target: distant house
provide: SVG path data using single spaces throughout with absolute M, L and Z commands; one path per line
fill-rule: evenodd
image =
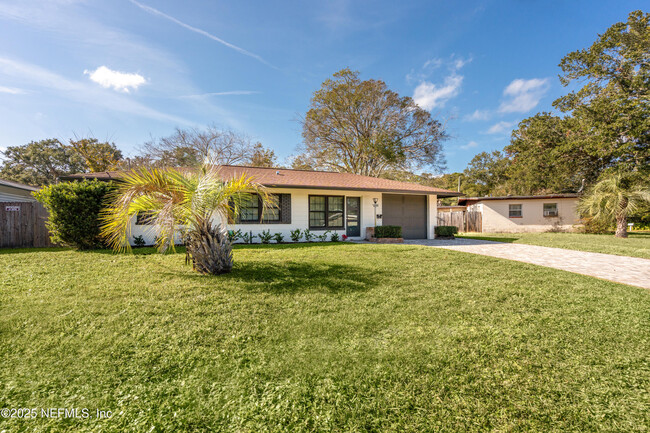
M 38 191 L 39 188 L 11 181 L 0 179 L 0 202 L 34 202 L 37 200 L 32 196 L 32 192 Z
M 579 222 L 579 216 L 576 209 L 579 198 L 579 194 L 548 194 L 550 195 L 527 196 L 479 197 L 467 197 L 459 198 L 458 204 L 467 207 L 467 212 L 480 212 L 482 219 L 482 231 L 499 233 L 526 232 L 544 232 L 552 229 L 556 230 L 569 231 Z
M 243 206 L 238 220 L 228 224 L 229 228 L 258 235 L 264 230 L 282 233 L 285 239 L 289 239 L 292 229 L 309 230 L 318 234 L 328 231 L 360 240 L 366 236 L 366 228 L 382 225 L 396 225 L 402 227 L 403 237 L 409 239 L 432 239 L 437 221 L 437 202 L 439 198 L 460 196 L 458 192 L 411 183 L 346 173 L 287 169 L 234 166 L 223 165 L 219 167 L 219 174 L 223 180 L 236 179 L 243 175 L 249 176 L 267 188 L 275 207 L 263 213 L 259 200 L 254 198 Z M 119 180 L 125 172 L 116 171 L 62 176 L 62 181 L 72 181 L 80 179 Z M 142 235 L 146 242 L 151 242 L 155 233 L 146 226 L 146 218 L 134 218 L 131 227 L 132 236 Z

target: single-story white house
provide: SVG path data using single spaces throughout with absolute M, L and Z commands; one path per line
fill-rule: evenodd
M 554 194 L 531 196 L 474 197 L 463 197 L 459 198 L 458 204 L 467 207 L 467 212 L 480 212 L 482 219 L 482 231 L 487 233 L 542 232 L 553 230 L 571 231 L 580 219 L 576 209 L 580 194 L 568 193 L 566 194 Z
M 378 225 L 396 225 L 402 227 L 403 237 L 407 239 L 433 239 L 437 218 L 437 198 L 460 196 L 457 192 L 411 183 L 345 173 L 288 169 L 280 168 L 266 168 L 222 165 L 219 169 L 220 176 L 226 181 L 245 174 L 266 187 L 276 204 L 275 208 L 262 214 L 259 200 L 252 200 L 242 211 L 238 221 L 228 225 L 229 229 L 258 234 L 265 230 L 282 234 L 286 240 L 290 240 L 290 231 L 297 229 L 308 229 L 317 235 L 327 230 L 346 235 L 352 239 L 364 239 L 367 227 Z M 61 180 L 69 181 L 81 179 L 118 180 L 124 172 L 102 172 L 62 176 Z M 131 229 L 131 236 L 142 235 L 147 243 L 151 243 L 155 234 L 145 223 L 145 219 L 134 218 Z
M 16 182 L 0 179 L 0 202 L 36 202 L 36 200 L 31 193 L 37 191 L 40 189 L 38 188 Z

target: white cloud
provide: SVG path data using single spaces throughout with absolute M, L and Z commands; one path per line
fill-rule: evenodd
M 422 108 L 426 110 L 430 110 L 438 106 L 443 106 L 446 101 L 458 95 L 463 80 L 463 76 L 452 74 L 444 79 L 444 85 L 439 85 L 426 81 L 422 82 L 415 88 L 413 98 L 416 103 Z
M 276 68 L 266 61 L 260 56 L 228 42 L 204 30 L 192 26 L 160 11 L 152 7 L 143 4 L 135 0 L 128 0 L 133 4 L 145 11 L 153 15 L 159 16 L 168 20 L 186 29 L 206 37 L 245 55 L 253 58 L 267 65 Z
M 515 79 L 505 88 L 503 93 L 508 99 L 502 102 L 498 111 L 504 113 L 515 112 L 519 112 L 523 113 L 532 110 L 539 102 L 549 89 L 550 85 L 548 79 L 533 78 L 528 80 L 522 79 Z
M 476 109 L 471 115 L 464 116 L 464 120 L 469 121 L 473 121 L 488 120 L 491 116 L 491 112 L 488 110 L 480 110 Z
M 478 143 L 474 141 L 471 141 L 466 144 L 459 147 L 465 150 L 467 149 L 474 148 L 478 146 Z
M 505 132 L 506 132 L 512 128 L 513 126 L 517 124 L 517 122 L 512 122 L 500 121 L 492 126 L 487 130 L 487 134 L 499 134 Z
M 135 73 L 128 73 L 112 70 L 105 66 L 101 66 L 93 71 L 85 70 L 84 74 L 89 75 L 90 79 L 105 88 L 112 88 L 115 90 L 128 93 L 130 89 L 136 89 L 147 82 L 143 76 Z
M 12 94 L 14 95 L 23 94 L 25 93 L 22 89 L 0 86 L 0 93 Z

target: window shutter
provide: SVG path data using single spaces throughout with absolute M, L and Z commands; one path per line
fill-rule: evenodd
M 280 194 L 281 221 L 281 223 L 286 224 L 291 224 L 291 194 Z

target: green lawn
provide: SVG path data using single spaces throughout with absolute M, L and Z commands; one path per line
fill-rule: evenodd
M 522 431 L 648 431 L 650 423 L 650 291 L 574 274 L 476 255 L 417 246 L 333 244 L 238 247 L 235 253 L 236 265 L 232 274 L 216 277 L 196 275 L 184 263 L 184 254 L 158 255 L 142 249 L 136 255 L 115 255 L 107 252 L 0 250 L 0 408 L 87 408 L 113 411 L 112 419 L 0 419 L 0 431 L 71 431 L 133 432 L 188 431 L 390 431 L 399 432 Z
M 514 243 L 518 243 L 551 247 L 635 257 L 650 259 L 650 232 L 630 232 L 628 239 L 616 238 L 611 234 L 550 233 L 460 233 L 458 237 Z

